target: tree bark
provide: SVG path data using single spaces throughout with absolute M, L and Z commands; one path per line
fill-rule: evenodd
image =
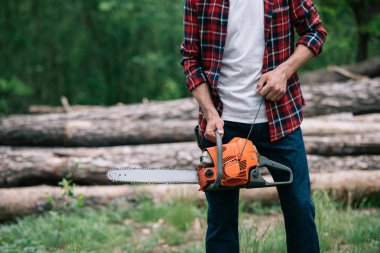
M 104 109 L 87 110 L 68 113 L 63 113 L 40 115 L 21 115 L 0 119 L 0 145 L 10 145 L 17 146 L 21 145 L 42 146 L 106 146 L 130 144 L 157 143 L 175 142 L 187 140 L 194 140 L 193 129 L 196 123 L 197 107 L 196 102 L 192 99 L 179 99 L 179 100 L 122 106 L 116 106 Z
M 350 78 L 337 72 L 326 69 L 321 69 L 302 73 L 298 76 L 300 76 L 301 86 L 308 85 L 318 85 L 322 83 L 333 82 L 341 82 L 349 80 Z M 359 63 L 349 65 L 341 66 L 340 67 L 352 73 L 357 75 L 366 76 L 370 78 L 374 78 L 380 76 L 380 57 L 375 57 L 365 61 L 357 62 Z
M 11 116 L 0 120 L 0 145 L 25 146 L 29 145 L 48 146 L 107 146 L 133 144 L 164 143 L 194 140 L 193 128 L 196 124 L 198 106 L 193 99 L 182 99 L 173 101 L 110 107 L 106 109 L 98 109 L 59 114 Z M 305 108 L 305 116 L 323 115 L 342 112 L 367 113 L 380 111 L 380 78 L 369 80 L 362 80 L 354 82 L 325 84 L 316 86 L 303 86 L 303 93 L 308 104 Z
M 380 107 L 378 106 L 380 103 L 380 78 L 374 79 L 367 79 L 356 81 L 350 81 L 343 83 L 329 83 L 312 86 L 302 86 L 302 91 L 307 104 L 304 111 L 306 117 L 344 112 L 351 112 L 355 114 L 362 114 L 378 112 L 380 111 Z
M 321 116 L 313 118 L 305 118 L 301 125 L 302 131 L 304 136 L 327 136 L 336 135 L 340 136 L 345 135 L 364 135 L 368 134 L 379 133 L 380 127 L 380 114 L 373 114 L 353 116 L 352 114 L 334 114 L 332 115 Z
M 122 199 L 129 201 L 137 198 L 142 194 L 148 194 L 156 202 L 163 202 L 179 198 L 184 198 L 188 201 L 204 201 L 204 193 L 197 191 L 199 187 L 196 185 L 155 185 L 141 186 L 121 185 L 119 186 L 85 186 L 75 187 L 74 191 L 74 195 L 83 194 L 85 205 L 89 206 L 104 205 L 116 199 Z M 312 190 L 326 190 L 330 192 L 333 198 L 343 201 L 355 202 L 365 198 L 380 199 L 380 171 L 352 171 L 348 172 L 341 172 L 317 174 L 311 174 L 311 186 Z M 29 187 L 0 189 L 0 221 L 10 220 L 20 216 L 36 213 L 40 213 L 51 209 L 51 205 L 47 202 L 47 195 L 57 200 L 61 198 L 62 192 L 61 188 L 50 186 L 37 186 Z M 267 204 L 278 202 L 278 197 L 275 187 L 270 188 L 252 189 L 245 189 L 241 191 L 241 199 L 247 202 L 258 201 Z
M 32 114 L 43 114 L 60 113 L 64 113 L 68 112 L 64 107 L 60 106 L 39 105 L 38 105 L 30 105 L 28 108 L 28 112 Z M 103 109 L 107 108 L 103 106 L 83 105 L 72 105 L 74 106 L 70 106 L 71 111 L 81 111 L 97 109 Z
M 340 156 L 349 155 L 374 154 L 380 154 L 380 133 L 371 133 L 367 134 L 363 134 L 340 135 L 330 136 L 305 136 L 304 139 L 307 153 L 312 154 L 317 154 L 327 156 L 332 155 L 336 155 Z
M 55 185 L 66 175 L 71 174 L 75 183 L 83 185 L 112 184 L 106 177 L 107 170 L 111 168 L 130 167 L 161 167 L 180 168 L 195 167 L 199 161 L 200 151 L 194 142 L 189 143 L 161 144 L 97 148 L 26 148 L 0 147 L 0 187 L 27 186 L 41 184 L 48 184 Z M 306 151 L 331 155 L 338 153 L 333 156 L 308 155 L 310 172 L 319 172 L 360 169 L 365 170 L 380 170 L 380 148 L 376 155 L 352 156 L 335 156 L 340 154 L 340 149 L 347 153 L 354 153 L 354 146 L 349 144 L 343 145 L 338 138 L 335 142 L 318 137 L 315 144 L 306 138 Z M 363 151 L 362 147 L 358 144 L 359 151 Z

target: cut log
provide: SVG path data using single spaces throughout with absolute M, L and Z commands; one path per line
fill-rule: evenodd
M 43 212 L 51 209 L 52 207 L 48 200 L 48 196 L 52 197 L 54 200 L 59 201 L 63 200 L 62 195 L 62 188 L 58 187 L 41 185 L 41 186 L 28 187 L 12 188 L 0 189 L 0 221 L 9 220 L 24 215 Z M 88 187 L 84 186 L 74 188 L 74 193 L 77 197 L 80 193 L 85 196 L 84 203 L 87 206 L 105 205 L 115 199 L 120 198 L 131 200 L 144 192 L 143 187 L 138 187 L 122 185 L 123 186 L 92 186 Z M 64 198 L 67 202 L 71 199 Z
M 61 106 L 38 105 L 30 105 L 28 108 L 28 112 L 32 114 L 42 114 L 61 113 L 66 113 L 66 110 Z M 101 106 L 81 105 L 74 105 L 70 106 L 72 112 L 77 111 L 83 111 L 97 109 L 105 109 L 108 107 Z
M 194 140 L 193 128 L 196 124 L 197 106 L 193 99 L 181 99 L 167 102 L 155 102 L 142 105 L 117 106 L 106 109 L 98 109 L 58 114 L 11 116 L 0 120 L 0 145 L 25 146 L 29 145 L 36 146 L 107 146 L 133 144 L 164 143 Z M 380 112 L 380 78 L 376 79 L 364 80 L 354 82 L 326 84 L 315 86 L 304 86 L 303 91 L 308 104 L 305 109 L 305 116 L 321 115 L 342 112 L 352 112 L 356 113 L 367 112 Z
M 301 86 L 304 97 L 307 105 L 304 111 L 306 117 L 312 117 L 318 115 L 332 114 L 342 112 L 352 112 L 355 114 L 360 114 L 380 112 L 380 78 L 372 79 L 354 81 L 350 81 L 343 83 L 326 83 L 317 85 Z
M 67 113 L 39 115 L 21 115 L 0 119 L 0 145 L 64 146 L 105 146 L 131 144 L 156 143 L 176 142 L 187 140 L 194 140 L 193 129 L 196 123 L 197 106 L 193 99 L 181 99 L 167 102 L 157 102 L 146 104 L 140 104 L 124 106 L 116 106 L 105 109 L 97 109 L 80 111 Z
M 380 154 L 380 133 L 371 133 L 369 134 L 355 134 L 347 135 L 325 136 L 305 136 L 304 138 L 307 154 L 316 154 L 328 156 L 331 155 L 337 155 L 341 156 L 350 155 L 373 154 Z
M 340 73 L 342 72 L 332 70 L 324 69 L 319 70 L 306 72 L 300 74 L 301 85 L 319 85 L 320 83 L 333 82 L 341 82 L 350 79 L 350 76 Z M 375 57 L 368 60 L 354 64 L 350 65 L 340 66 L 345 70 L 356 75 L 365 76 L 372 78 L 380 76 L 380 57 Z
M 189 201 L 204 201 L 204 193 L 197 191 L 199 187 L 196 185 L 170 185 L 138 186 L 123 185 L 119 186 L 87 186 L 75 187 L 74 192 L 75 195 L 84 194 L 84 202 L 88 206 L 104 205 L 116 199 L 132 200 L 138 198 L 140 194 L 149 195 L 157 202 L 174 201 L 178 198 L 184 198 Z M 330 192 L 335 199 L 345 201 L 356 202 L 365 198 L 373 198 L 380 199 L 380 171 L 351 171 L 349 172 L 343 172 L 316 174 L 311 174 L 311 186 L 312 190 L 325 190 Z M 51 196 L 55 199 L 59 199 L 61 195 L 61 188 L 50 186 L 37 186 L 31 187 L 0 189 L 0 221 L 12 219 L 24 215 L 43 212 L 52 208 L 47 201 L 47 196 Z M 241 191 L 241 197 L 242 201 L 249 202 L 258 201 L 267 204 L 273 203 L 279 201 L 275 187 L 267 188 L 244 190 Z
M 111 147 L 101 148 L 28 148 L 0 147 L 0 187 L 4 187 L 24 185 L 34 185 L 42 183 L 49 184 L 56 184 L 61 178 L 70 173 L 77 184 L 112 184 L 105 176 L 107 170 L 111 168 L 122 167 L 184 167 L 195 166 L 199 159 L 200 151 L 194 142 L 190 143 L 159 144 L 132 146 Z
M 332 114 L 326 115 L 316 116 L 312 118 L 307 118 L 304 120 L 310 120 L 314 119 L 316 120 L 335 121 L 340 121 L 338 122 L 345 121 L 352 121 L 361 122 L 365 124 L 369 123 L 371 124 L 376 122 L 380 122 L 380 113 L 375 113 L 359 115 L 354 115 L 351 113 L 340 113 L 336 114 Z
M 361 115 L 353 117 L 346 116 L 340 115 L 331 115 L 323 117 L 313 118 L 308 118 L 304 119 L 301 126 L 302 130 L 304 136 L 312 136 L 349 135 L 347 134 L 356 135 L 360 135 L 373 134 L 380 133 L 380 114 L 373 114 L 371 115 Z
M 54 185 L 69 173 L 77 184 L 91 185 L 102 184 L 112 184 L 105 176 L 107 169 L 121 167 L 161 167 L 180 168 L 195 167 L 199 162 L 200 151 L 194 142 L 187 143 L 161 144 L 96 148 L 28 148 L 0 147 L 0 187 L 27 186 L 39 184 L 49 184 Z M 380 148 L 376 155 L 333 157 L 313 155 L 308 155 L 310 171 L 315 172 L 362 169 L 367 170 L 380 170 Z M 339 139 L 335 141 L 318 137 L 315 141 L 311 142 L 306 138 L 306 147 L 309 152 L 319 152 L 328 155 L 355 152 L 352 140 L 345 146 Z M 370 147 L 363 146 L 359 143 L 357 147 L 360 151 L 371 151 Z

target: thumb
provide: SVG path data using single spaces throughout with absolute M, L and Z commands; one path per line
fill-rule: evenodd
M 263 74 L 260 79 L 257 85 L 257 91 L 259 91 L 263 88 L 264 84 L 267 80 L 267 74 Z
M 216 125 L 217 130 L 220 135 L 223 136 L 224 132 L 224 128 L 222 127 L 224 127 L 222 122 L 218 122 Z

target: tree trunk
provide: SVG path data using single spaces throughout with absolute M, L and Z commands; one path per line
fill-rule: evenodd
M 363 61 L 367 59 L 368 55 L 368 46 L 370 35 L 369 33 L 365 32 L 358 32 L 358 36 L 359 38 L 357 50 L 356 61 L 357 62 Z
M 198 106 L 193 99 L 181 99 L 173 101 L 111 107 L 107 109 L 98 109 L 59 114 L 11 116 L 0 120 L 0 145 L 23 146 L 27 145 L 50 146 L 107 146 L 133 144 L 164 143 L 194 140 L 193 128 L 196 124 Z M 343 112 L 366 113 L 380 111 L 380 79 L 362 80 L 354 82 L 326 84 L 315 86 L 303 86 L 303 92 L 308 104 L 305 108 L 305 116 L 312 116 Z
M 161 144 L 97 148 L 26 148 L 0 147 L 0 187 L 27 186 L 41 184 L 48 184 L 55 185 L 64 177 L 70 173 L 75 183 L 87 185 L 104 184 L 113 184 L 106 177 L 107 170 L 111 168 L 130 167 L 161 167 L 180 168 L 195 167 L 199 161 L 200 151 L 194 142 L 189 143 Z M 360 169 L 365 170 L 380 170 L 380 148 L 376 155 L 354 156 L 333 156 L 329 157 L 316 155 L 308 155 L 310 172 L 319 172 Z M 332 141 L 322 138 L 316 138 L 316 144 L 305 137 L 307 152 L 319 152 L 325 155 L 340 155 L 341 151 L 347 153 L 355 153 L 355 142 L 344 144 L 338 140 Z M 366 145 L 363 149 L 360 143 L 356 143 L 359 151 L 370 150 Z
M 359 40 L 358 43 L 356 61 L 362 61 L 367 59 L 368 51 L 368 45 L 370 34 L 369 32 L 370 28 L 369 26 L 374 17 L 379 13 L 380 9 L 380 5 L 377 1 L 371 2 L 373 1 L 349 1 L 348 3 L 352 10 L 353 11 L 357 26 L 357 32 Z
M 159 202 L 172 201 L 177 198 L 184 198 L 188 201 L 204 201 L 204 193 L 197 191 L 199 187 L 196 185 L 157 185 L 139 186 L 122 185 L 118 186 L 85 186 L 75 187 L 74 192 L 75 195 L 84 194 L 84 201 L 87 206 L 103 205 L 120 198 L 129 201 L 138 198 L 142 193 L 145 197 L 148 192 L 154 201 Z M 380 195 L 380 171 L 352 171 L 348 172 L 341 172 L 317 174 L 311 174 L 311 186 L 312 190 L 328 190 L 336 200 L 355 202 L 365 198 L 374 198 L 379 199 Z M 20 216 L 35 213 L 41 213 L 52 208 L 47 200 L 47 196 L 50 196 L 57 200 L 61 199 L 62 192 L 61 188 L 49 186 L 37 186 L 31 187 L 0 189 L 0 221 L 10 220 Z M 264 204 L 268 204 L 279 201 L 275 187 L 268 188 L 241 190 L 241 200 L 247 202 L 258 201 Z

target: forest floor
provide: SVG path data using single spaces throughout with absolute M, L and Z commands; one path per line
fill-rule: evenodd
M 184 199 L 178 199 L 170 203 L 154 203 L 148 198 L 142 198 L 132 202 L 117 201 L 109 205 L 99 208 L 92 208 L 84 207 L 67 212 L 51 211 L 38 215 L 32 215 L 0 225 L 0 252 L 5 253 L 57 252 L 142 253 L 148 252 L 159 253 L 165 252 L 192 253 L 204 253 L 204 238 L 206 230 L 206 217 L 207 205 L 203 203 L 189 203 Z M 320 240 L 321 252 L 370 253 L 380 252 L 380 211 L 379 204 L 364 200 L 361 204 L 352 207 L 331 201 L 325 192 L 318 192 L 313 195 L 316 208 L 316 221 L 318 228 Z M 284 225 L 279 205 L 265 206 L 255 203 L 240 203 L 240 237 L 241 253 L 277 253 L 286 252 Z

